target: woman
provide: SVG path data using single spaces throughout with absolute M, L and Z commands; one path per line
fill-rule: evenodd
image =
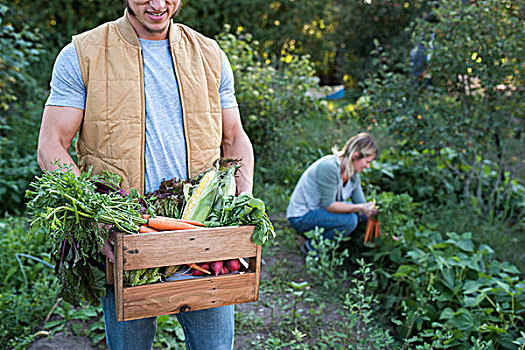
M 325 156 L 311 164 L 301 176 L 292 194 L 287 210 L 287 217 L 292 227 L 299 232 L 312 231 L 315 227 L 324 228 L 323 238 L 332 239 L 336 231 L 342 232 L 344 236 L 348 236 L 356 228 L 360 214 L 368 217 L 377 213 L 373 202 L 366 203 L 361 186 L 360 174 L 365 168 L 369 168 L 372 161 L 378 153 L 377 143 L 368 133 L 360 133 L 348 140 L 341 151 L 336 148 L 332 150 L 334 154 Z M 313 250 L 311 239 L 300 249 L 304 252 Z

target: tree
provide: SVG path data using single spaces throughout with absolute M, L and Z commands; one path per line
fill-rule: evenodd
M 510 216 L 509 209 L 515 207 L 512 202 L 518 196 L 523 197 L 523 184 L 519 181 L 520 156 L 523 152 L 524 120 L 523 115 L 523 6 L 519 5 L 519 1 L 491 0 L 469 2 L 440 0 L 435 12 L 439 22 L 417 21 L 413 36 L 413 45 L 423 43 L 431 57 L 428 63 L 428 73 L 431 77 L 429 85 L 419 82 L 410 75 L 407 63 L 393 69 L 384 63 L 386 54 L 378 52 L 377 63 L 380 71 L 365 83 L 369 105 L 362 110 L 368 118 L 380 120 L 388 124 L 407 149 L 416 149 L 429 158 L 437 157 L 440 162 L 436 165 L 443 167 L 461 180 L 463 185 L 462 193 L 467 206 L 474 200 L 484 215 L 491 216 L 498 212 L 502 216 Z M 428 44 L 434 34 L 433 46 Z M 393 72 L 400 67 L 401 73 Z

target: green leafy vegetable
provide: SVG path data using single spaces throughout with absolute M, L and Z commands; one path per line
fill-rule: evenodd
M 45 173 L 31 184 L 26 196 L 29 200 L 27 206 L 31 219 L 31 231 L 43 230 L 48 234 L 51 247 L 51 256 L 61 283 L 58 295 L 72 305 L 78 305 L 83 299 L 96 306 L 101 296 L 105 294 L 104 282 L 105 278 L 104 260 L 100 251 L 109 235 L 109 230 L 102 227 L 109 224 L 115 230 L 130 234 L 137 233 L 140 225 L 147 221 L 140 216 L 139 193 L 133 189 L 129 195 L 122 196 L 120 191 L 98 192 L 96 182 L 90 178 L 91 171 L 76 176 L 69 167 L 61 167 L 57 170 Z
M 243 225 L 255 225 L 255 229 L 252 238 L 255 243 L 261 245 L 268 241 L 268 239 L 276 237 L 273 225 L 266 214 L 264 202 L 248 193 L 244 193 L 238 196 L 227 195 L 222 197 L 222 204 L 214 209 L 204 224 L 208 227 Z

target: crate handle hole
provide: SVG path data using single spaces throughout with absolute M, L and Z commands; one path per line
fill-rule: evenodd
M 187 312 L 191 311 L 191 307 L 188 305 L 181 305 L 179 309 L 181 313 L 182 312 Z

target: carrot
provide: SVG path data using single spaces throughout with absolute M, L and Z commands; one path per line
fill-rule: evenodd
M 148 233 L 159 232 L 159 231 L 153 228 L 149 227 L 145 225 L 141 225 L 139 231 L 141 233 Z
M 371 228 L 371 232 L 369 234 L 369 242 L 373 242 L 372 241 L 375 231 L 376 227 L 378 222 L 376 217 L 374 217 L 373 223 L 373 227 Z
M 368 220 L 365 232 L 364 243 L 362 244 L 366 244 L 369 241 L 371 237 L 371 233 L 374 228 L 374 225 L 375 219 L 371 218 L 368 219 L 370 220 Z
M 190 224 L 196 226 L 205 227 L 205 226 L 202 222 L 193 220 L 179 219 L 175 219 L 178 220 L 180 222 Z
M 188 229 L 195 229 L 199 227 L 197 226 L 183 222 L 177 219 L 159 216 L 148 219 L 147 226 L 155 229 L 161 231 L 179 230 Z
M 188 263 L 190 264 L 186 264 L 190 267 L 194 269 L 202 272 L 207 274 L 211 274 L 211 272 L 205 269 L 194 263 Z
M 148 214 L 142 214 L 142 218 L 148 220 L 151 216 Z
M 376 221 L 375 232 L 375 238 L 379 238 L 381 234 L 380 233 L 380 225 L 381 225 L 379 221 Z

